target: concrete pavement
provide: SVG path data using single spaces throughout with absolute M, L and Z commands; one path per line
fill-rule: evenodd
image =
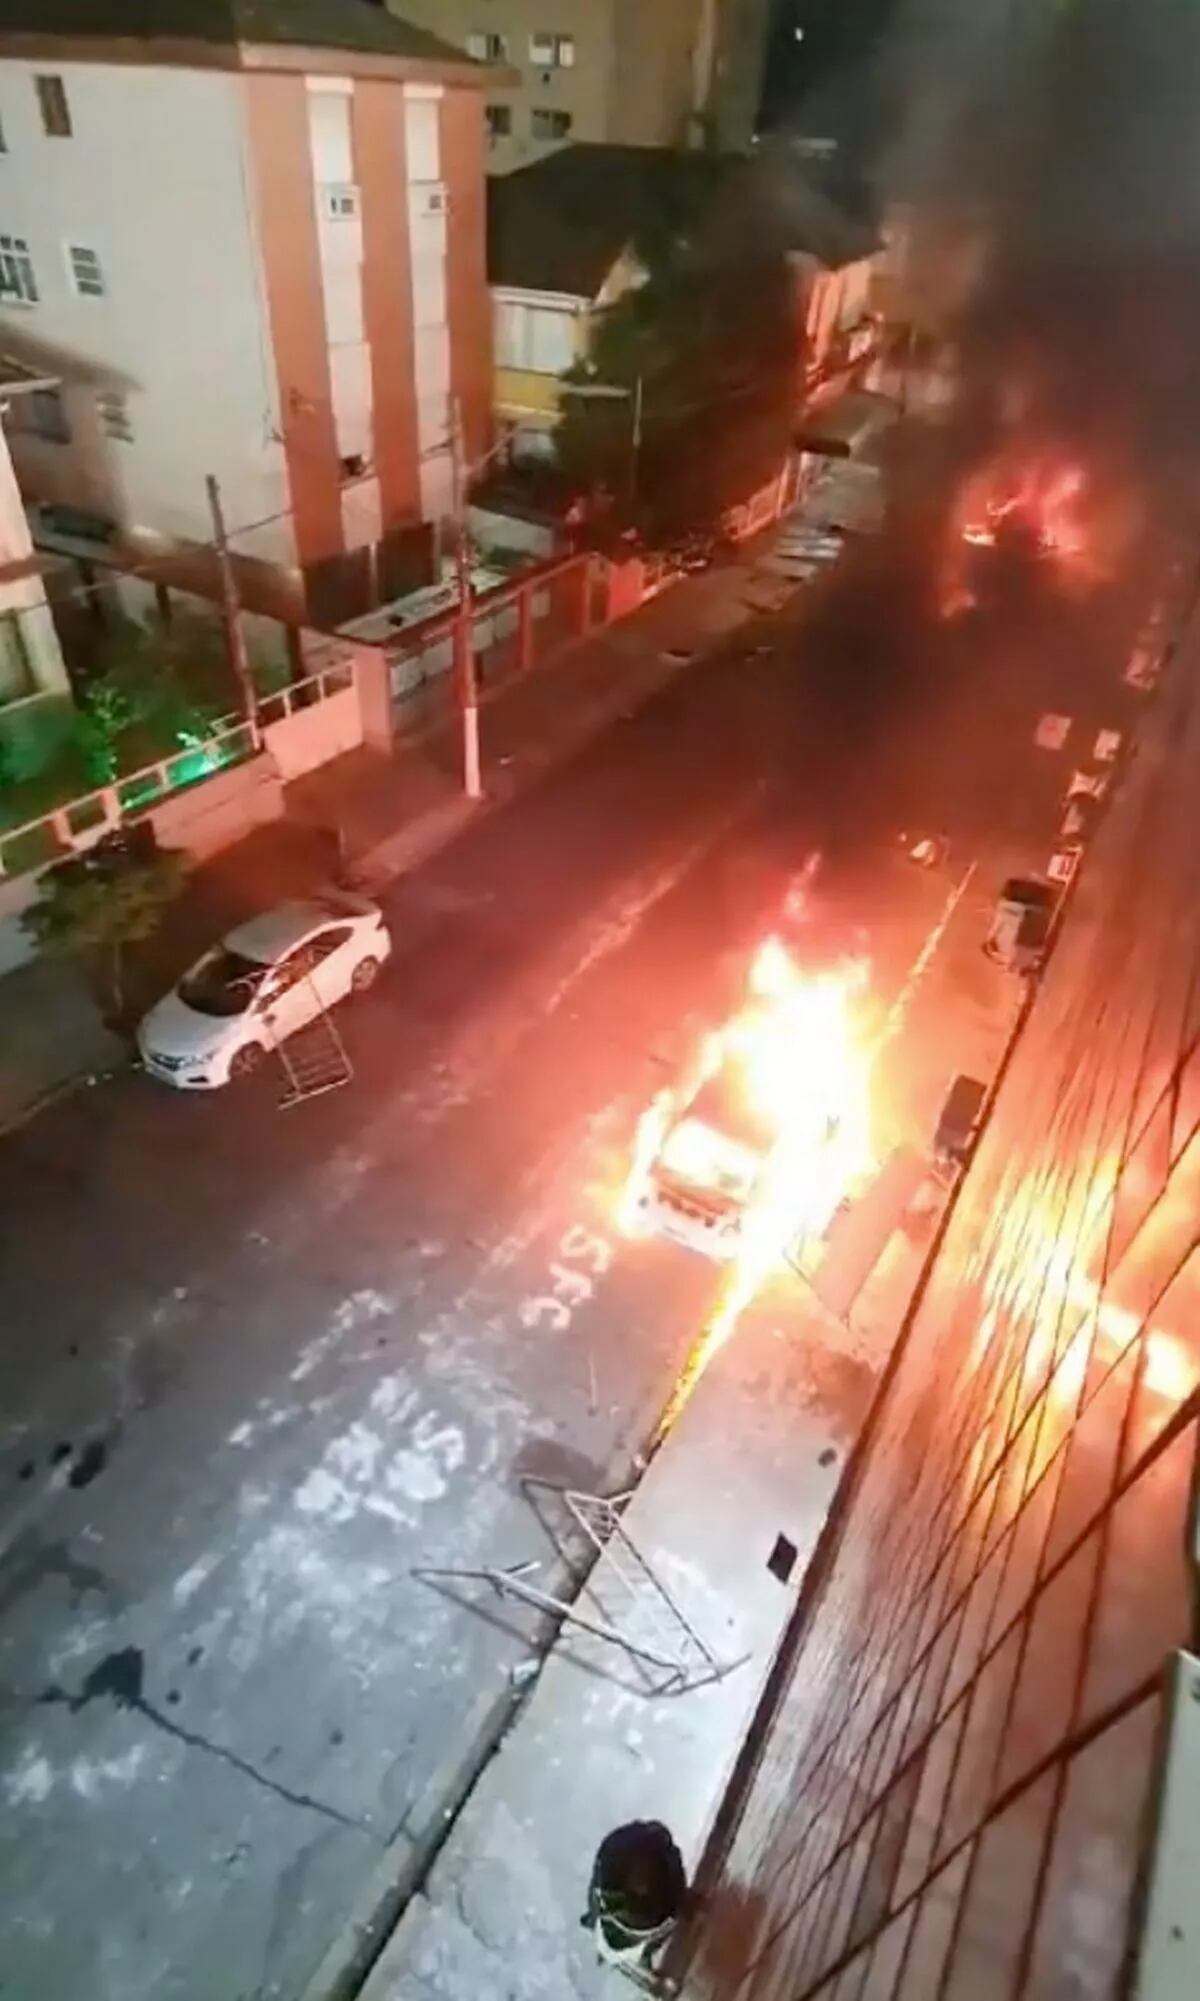
M 292 2000 L 306 1990 L 368 1883 L 421 1843 L 441 1796 L 454 1802 L 481 1755 L 480 1716 L 548 1635 L 526 1614 L 488 1621 L 414 1576 L 416 1568 L 508 1563 L 530 1552 L 527 1473 L 607 1492 L 624 1481 L 713 1301 L 712 1268 L 662 1243 L 625 1248 L 612 1223 L 636 1114 L 728 1004 L 781 882 L 845 796 L 840 835 L 893 813 L 901 779 L 971 854 L 999 849 L 1055 796 L 1063 773 L 1030 762 L 1031 722 L 1044 698 L 1044 662 L 1030 651 L 996 667 L 904 730 L 892 706 L 844 711 L 839 633 L 819 633 L 806 612 L 752 662 L 730 649 L 693 669 L 384 892 L 398 952 L 378 990 L 345 1018 L 356 1074 L 350 1088 L 281 1115 L 270 1075 L 208 1101 L 171 1094 L 132 1074 L 53 1108 L 0 1149 L 5 1340 L 0 1349 L 0 1684 L 0 1793 L 4 1801 L 0 1962 L 15 1993 L 106 2001 Z M 936 914 L 941 893 L 925 878 L 871 863 L 879 828 L 863 835 L 861 877 L 897 926 L 881 955 L 901 974 Z M 845 1427 L 857 1388 L 822 1335 L 815 1407 Z M 794 1520 L 801 1544 L 822 1497 L 789 1497 L 766 1479 L 761 1516 Z M 767 1584 L 754 1557 L 747 1631 L 766 1645 Z M 728 1367 L 774 1368 L 753 1320 Z M 677 1499 L 659 1541 L 690 1590 Z M 694 1818 L 709 1779 L 694 1772 Z
M 820 1259 L 806 1281 L 785 1272 L 743 1314 L 731 1339 L 718 1350 L 636 1487 L 622 1518 L 624 1529 L 719 1667 L 716 1679 L 645 1578 L 629 1590 L 630 1555 L 617 1543 L 600 1556 L 577 1601 L 585 1618 L 609 1621 L 633 1641 L 678 1658 L 695 1685 L 663 1691 L 663 1675 L 622 1649 L 566 1624 L 546 1660 L 529 1701 L 472 1794 L 421 1891 L 413 1899 L 363 1991 L 363 2001 L 568 2001 L 629 1993 L 622 1977 L 602 1967 L 580 1920 L 593 1854 L 607 1831 L 631 1819 L 665 1819 L 692 1873 L 700 1860 L 718 1805 L 821 1534 L 844 1467 L 921 1269 L 927 1235 L 888 1232 L 865 1284 L 841 1318 L 824 1307 Z M 928 1146 L 947 1074 L 968 1064 L 990 1076 L 1016 1019 L 1021 992 L 981 956 L 991 901 L 955 896 L 955 882 L 918 873 L 888 853 L 854 869 L 855 904 L 869 924 L 882 999 L 904 1015 L 880 1062 L 881 1145 Z M 532 1525 L 508 1558 L 516 1564 L 542 1547 Z M 462 1602 L 493 1610 L 487 1587 L 461 1586 Z M 629 1255 L 660 1258 L 663 1246 L 637 1246 Z

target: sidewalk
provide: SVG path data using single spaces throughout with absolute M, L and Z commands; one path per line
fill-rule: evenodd
M 328 879 L 336 863 L 335 831 L 345 858 L 366 884 L 381 887 L 454 839 L 466 825 L 567 759 L 759 611 L 746 594 L 765 542 L 760 536 L 729 565 L 681 580 L 627 619 L 605 628 L 528 673 L 483 690 L 480 721 L 485 799 L 473 804 L 461 792 L 461 728 L 444 684 L 430 691 L 424 712 L 413 704 L 392 754 L 352 751 L 286 788 L 286 819 L 257 830 L 197 870 L 161 930 L 131 968 L 131 992 L 147 1006 L 209 942 L 253 911 Z M 37 962 L 0 977 L 0 1134 L 76 1080 L 110 1069 L 123 1060 L 123 1045 L 102 1026 L 75 969 L 52 962 Z
M 590 1936 L 580 1926 L 594 1851 L 608 1830 L 633 1818 L 664 1819 L 693 1872 L 824 1522 L 890 1339 L 899 1288 L 913 1281 L 909 1269 L 898 1273 L 890 1311 L 852 1334 L 789 1278 L 755 1306 L 714 1360 L 640 1481 L 624 1516 L 626 1529 L 679 1608 L 725 1670 L 720 1679 L 662 1695 L 649 1684 L 659 1678 L 624 1651 L 567 1626 L 547 1657 L 526 1707 L 478 1782 L 422 1890 L 411 1902 L 361 1994 L 366 2001 L 617 2001 L 632 1991 L 622 1977 L 599 1964 Z M 648 1592 L 630 1613 L 612 1557 L 603 1554 L 578 1601 L 585 1616 L 608 1618 L 644 1638 L 650 1630 Z M 533 1515 L 528 1546 L 511 1552 L 514 1563 L 540 1551 Z

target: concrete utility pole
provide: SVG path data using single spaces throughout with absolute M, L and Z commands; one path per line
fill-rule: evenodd
M 451 433 L 452 490 L 457 588 L 457 607 L 454 628 L 454 672 L 462 716 L 464 789 L 468 799 L 477 800 L 483 796 L 481 779 L 477 680 L 474 644 L 474 616 L 471 570 L 468 506 L 460 402 L 456 396 L 453 403 Z
M 206 487 L 213 528 L 213 542 L 220 574 L 228 660 L 240 688 L 245 718 L 253 727 L 257 721 L 257 697 L 249 662 L 241 616 L 241 603 L 230 555 L 218 480 L 210 473 L 206 478 Z
M 638 494 L 643 417 L 643 377 L 639 371 L 634 387 L 632 409 L 631 446 L 629 465 L 629 498 L 631 508 L 636 506 Z

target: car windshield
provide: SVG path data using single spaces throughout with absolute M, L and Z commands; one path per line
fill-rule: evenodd
M 203 957 L 180 982 L 179 993 L 184 1002 L 196 1012 L 215 1017 L 234 1017 L 248 1009 L 268 969 L 264 964 L 250 959 L 222 945 L 216 947 Z

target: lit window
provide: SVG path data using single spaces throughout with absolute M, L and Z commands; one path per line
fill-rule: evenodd
M 68 137 L 73 133 L 69 106 L 63 78 L 58 75 L 44 74 L 35 76 L 34 80 L 44 132 L 47 136 Z
M 50 388 L 33 391 L 27 398 L 28 414 L 28 430 L 42 439 L 57 443 L 70 443 L 71 433 L 64 399 L 60 389 Z
M 531 118 L 531 135 L 536 140 L 555 140 L 567 138 L 571 131 L 573 122 L 571 114 L 564 111 L 540 108 L 534 108 Z
M 531 63 L 538 67 L 573 67 L 575 60 L 575 42 L 573 36 L 539 32 L 531 35 L 529 45 Z
M 0 302 L 32 305 L 38 302 L 39 295 L 27 241 L 23 237 L 0 234 Z
M 99 256 L 95 250 L 83 245 L 69 244 L 68 256 L 72 280 L 77 293 L 85 296 L 104 297 L 106 289 Z
M 502 34 L 487 32 L 475 32 L 468 35 L 466 43 L 468 53 L 473 59 L 483 62 L 502 62 L 507 60 L 508 50 L 506 38 Z
M 486 121 L 489 137 L 500 138 L 510 136 L 512 128 L 512 108 L 506 104 L 488 104 L 486 108 Z
M 134 435 L 125 395 L 121 392 L 109 390 L 97 393 L 96 406 L 103 430 L 109 438 L 123 442 L 132 442 Z

